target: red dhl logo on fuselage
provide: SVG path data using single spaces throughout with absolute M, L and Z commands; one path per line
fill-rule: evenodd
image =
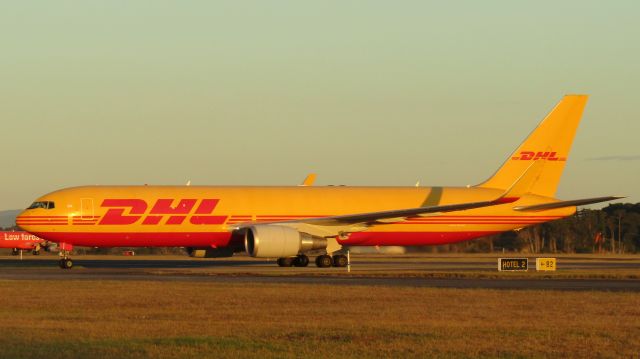
M 533 160 L 537 160 L 560 161 L 566 161 L 566 158 L 562 157 L 557 157 L 557 152 L 545 152 L 537 151 L 539 152 L 527 151 L 521 151 L 519 156 L 515 156 L 510 159 L 514 160 L 527 161 Z
M 222 224 L 226 220 L 227 216 L 215 216 L 211 215 L 218 203 L 220 199 L 202 199 L 196 208 L 197 199 L 157 199 L 147 214 L 148 203 L 141 199 L 105 199 L 102 203 L 100 207 L 109 208 L 98 224 L 99 225 L 129 225 L 134 224 L 142 219 L 141 225 L 159 225 L 165 217 L 167 218 L 164 224 L 171 225 L 181 225 L 189 215 L 189 223 L 196 225 L 205 225 Z M 175 201 L 179 201 L 175 207 L 173 205 Z

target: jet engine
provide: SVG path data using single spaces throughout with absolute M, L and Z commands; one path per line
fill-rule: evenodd
M 244 239 L 246 252 L 252 257 L 271 258 L 277 258 L 295 256 L 302 252 L 319 249 L 323 249 L 327 247 L 327 239 L 300 232 L 295 229 L 283 226 L 275 225 L 256 225 L 246 229 Z

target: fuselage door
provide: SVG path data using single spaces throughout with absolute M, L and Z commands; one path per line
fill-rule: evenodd
M 81 214 L 80 212 L 81 219 L 91 219 L 94 217 L 94 213 L 93 198 L 81 198 Z

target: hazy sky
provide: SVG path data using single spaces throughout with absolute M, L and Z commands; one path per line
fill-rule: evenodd
M 629 196 L 628 201 L 640 202 L 640 26 L 638 1 L 190 1 L 153 1 L 4 1 L 0 7 L 0 109 L 2 169 L 0 180 L 0 209 L 23 208 L 41 194 L 64 187 L 88 184 L 197 184 L 297 184 L 310 172 L 318 172 L 318 184 L 378 185 L 458 185 L 476 184 L 488 178 L 565 93 L 585 93 L 591 95 L 557 196 L 566 199 L 616 194 Z

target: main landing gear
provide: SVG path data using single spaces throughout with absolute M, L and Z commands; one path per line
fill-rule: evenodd
M 348 259 L 346 255 L 338 254 L 340 255 L 334 255 L 333 258 L 333 265 L 336 267 L 347 267 L 348 263 Z
M 289 267 L 293 266 L 300 267 L 304 267 L 308 266 L 309 262 L 309 258 L 305 255 L 301 254 L 295 257 L 286 257 L 280 258 L 276 261 L 280 267 Z
M 335 255 L 332 257 L 326 254 L 316 257 L 316 265 L 321 268 L 327 268 L 332 266 L 335 267 L 346 267 L 348 264 L 348 260 L 347 256 L 340 254 Z
M 325 254 L 316 257 L 315 262 L 316 266 L 320 268 L 337 267 L 346 267 L 348 263 L 347 256 L 340 254 L 332 256 Z M 305 254 L 301 254 L 295 257 L 283 257 L 278 259 L 277 262 L 280 267 L 289 267 L 293 266 L 300 267 L 307 267 L 309 263 L 309 259 Z

